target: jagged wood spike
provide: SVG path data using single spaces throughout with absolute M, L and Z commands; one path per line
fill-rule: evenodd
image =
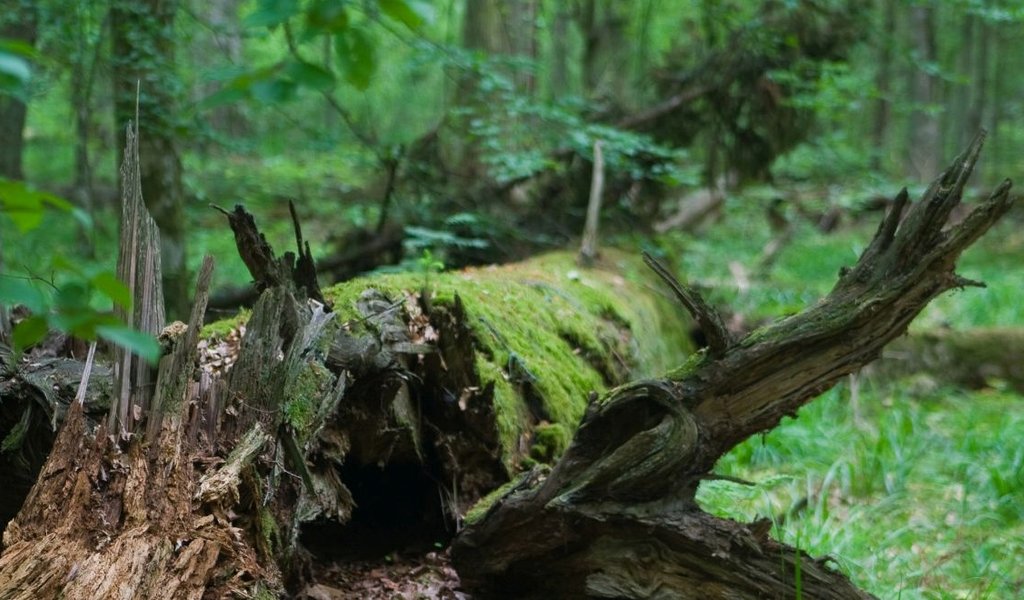
M 677 299 L 687 310 L 696 321 L 707 339 L 709 354 L 714 357 L 719 357 L 725 354 L 734 341 L 719 313 L 711 306 L 703 298 L 695 289 L 682 284 L 658 261 L 645 250 L 642 254 L 645 264 L 653 270 L 672 290 Z
M 138 141 L 138 121 L 127 126 L 125 150 L 120 172 L 122 184 L 121 195 L 122 204 L 117 271 L 117 277 L 131 290 L 132 308 L 115 306 L 115 316 L 135 329 L 155 336 L 163 329 L 165 316 L 161 279 L 160 237 L 158 228 L 146 207 L 142 196 Z M 107 426 L 112 435 L 123 436 L 134 432 L 136 407 L 148 406 L 155 379 L 154 369 L 143 360 L 118 346 L 115 350 L 115 396 L 108 418 Z

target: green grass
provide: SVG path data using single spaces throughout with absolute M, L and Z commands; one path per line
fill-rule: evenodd
M 698 498 L 711 512 L 745 521 L 766 515 L 780 521 L 773 532 L 777 538 L 817 556 L 830 555 L 855 583 L 882 598 L 1017 598 L 1024 589 L 1024 572 L 1019 567 L 1024 551 L 1024 410 L 1013 410 L 1021 398 L 1003 393 L 946 391 L 918 399 L 896 388 L 862 389 L 855 411 L 846 385 L 832 390 L 764 437 L 749 440 L 721 460 L 715 472 L 758 482 L 754 489 L 720 481 L 703 484 Z

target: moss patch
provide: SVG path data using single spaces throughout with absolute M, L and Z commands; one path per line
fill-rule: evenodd
M 572 436 L 571 428 L 559 423 L 541 423 L 535 428 L 534 437 L 534 442 L 530 450 L 530 458 L 538 462 L 552 464 L 555 458 L 561 455 L 568 446 Z
M 201 330 L 200 335 L 200 339 L 218 339 L 226 337 L 235 329 L 247 322 L 251 316 L 251 310 L 246 309 L 242 309 L 238 314 L 232 317 L 214 322 L 204 326 Z

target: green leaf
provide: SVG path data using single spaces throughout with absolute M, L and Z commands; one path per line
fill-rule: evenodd
M 335 76 L 327 70 L 317 65 L 303 61 L 297 60 L 292 60 L 285 64 L 284 72 L 287 76 L 298 85 L 314 89 L 320 91 L 325 91 L 331 89 L 335 84 Z
M 16 351 L 21 351 L 37 343 L 44 338 L 48 331 L 47 318 L 43 315 L 34 315 L 18 323 L 14 328 L 12 332 L 12 341 Z
M 71 203 L 64 199 L 49 193 L 39 191 L 20 181 L 16 181 L 0 178 L 0 206 L 3 210 L 12 220 L 21 232 L 26 232 L 38 227 L 42 222 L 46 205 L 64 211 L 73 211 L 74 207 Z
M 342 0 L 318 0 L 306 12 L 306 26 L 308 31 L 315 33 L 338 33 L 345 30 L 348 26 L 349 22 L 348 14 L 345 9 L 346 2 Z
M 140 332 L 123 325 L 104 325 L 97 328 L 99 336 L 125 349 L 142 357 L 150 363 L 155 363 L 161 357 L 161 347 L 155 338 L 151 335 Z
M 59 286 L 54 299 L 54 305 L 63 311 L 76 312 L 89 306 L 89 300 L 90 294 L 86 284 L 82 281 L 71 280 Z
M 427 4 L 414 0 L 379 0 L 379 4 L 382 12 L 391 18 L 402 23 L 411 29 L 415 30 L 425 23 L 433 19 L 433 9 Z
M 336 53 L 347 81 L 359 90 L 364 90 L 368 88 L 376 68 L 375 47 L 364 31 L 357 28 L 350 28 L 342 34 L 337 35 L 335 41 Z
M 198 104 L 199 110 L 206 110 L 233 103 L 246 99 L 250 96 L 248 88 L 243 88 L 227 86 L 200 100 Z
M 243 20 L 243 24 L 249 27 L 273 27 L 285 22 L 299 11 L 299 4 L 297 0 L 259 0 L 257 10 L 249 15 Z
M 284 102 L 293 98 L 295 94 L 297 87 L 296 83 L 285 79 L 276 78 L 264 81 L 260 81 L 253 83 L 250 89 L 253 98 L 266 104 L 275 104 Z
M 0 72 L 23 85 L 28 83 L 31 78 L 31 68 L 27 60 L 5 51 L 0 51 Z
M 40 52 L 31 44 L 23 40 L 11 39 L 0 39 L 0 52 L 6 53 L 22 57 L 27 59 L 38 60 L 42 58 Z
M 47 312 L 46 295 L 30 280 L 8 274 L 0 274 L 0 304 L 10 306 L 23 305 L 33 313 L 37 314 Z
M 116 277 L 116 275 L 110 272 L 101 272 L 93 277 L 91 280 L 92 285 L 104 295 L 110 299 L 115 303 L 125 309 L 130 309 L 132 302 L 131 293 L 127 286 Z

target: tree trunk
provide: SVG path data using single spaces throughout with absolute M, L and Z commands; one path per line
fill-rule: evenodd
M 627 99 L 624 95 L 630 88 L 629 65 L 629 54 L 623 50 L 628 47 L 626 43 L 626 29 L 628 25 L 628 19 L 625 11 L 629 8 L 623 3 L 604 0 L 582 0 L 579 11 L 578 22 L 583 39 L 582 73 L 585 93 L 592 98 L 611 99 L 616 106 L 624 106 Z
M 975 40 L 978 19 L 969 13 L 961 18 L 958 57 L 956 67 L 956 76 L 950 83 L 950 97 L 949 109 L 946 113 L 944 135 L 946 150 L 953 151 L 967 143 L 972 132 L 980 130 L 982 124 L 969 123 L 968 116 L 972 91 L 974 60 L 977 44 Z
M 880 0 L 882 8 L 881 14 L 882 24 L 877 30 L 876 47 L 878 54 L 878 61 L 876 66 L 875 83 L 879 97 L 875 100 L 872 130 L 872 146 L 874 150 L 872 157 L 872 169 L 879 170 L 881 166 L 881 159 L 887 149 L 887 135 L 890 125 L 892 109 L 892 74 L 893 48 L 896 42 L 896 0 Z
M 938 60 L 935 19 L 935 8 L 930 5 L 916 5 L 911 8 L 911 27 L 913 35 L 915 62 L 911 67 L 911 99 L 914 105 L 910 120 L 909 159 L 912 172 L 920 181 L 924 181 L 938 170 L 939 153 L 941 150 L 939 121 L 932 108 L 938 99 L 938 83 L 936 78 L 931 72 L 935 67 Z
M 210 2 L 195 2 L 196 13 L 206 16 L 211 35 L 203 38 L 203 43 L 193 43 L 193 50 L 197 52 L 195 64 L 207 64 L 211 56 L 219 57 L 231 65 L 241 65 L 243 60 L 242 31 L 239 14 L 240 0 L 217 0 Z M 234 105 L 216 107 L 210 110 L 207 120 L 212 128 L 230 137 L 240 137 L 246 133 L 246 121 L 238 106 Z M 214 82 L 208 82 L 199 91 L 199 97 L 213 94 L 219 86 Z M 325 52 L 324 56 L 328 65 L 334 52 Z M 325 109 L 325 115 L 334 115 L 333 109 Z M 333 123 L 327 123 L 325 128 L 330 129 Z
M 970 105 L 967 116 L 966 126 L 968 131 L 977 131 L 984 125 L 984 117 L 988 111 L 989 63 L 990 48 L 993 44 L 993 28 L 983 19 L 977 19 L 979 30 L 976 57 L 974 63 L 971 67 L 971 86 Z
M 549 61 L 550 67 L 549 100 L 558 101 L 567 96 L 572 88 L 570 78 L 569 62 L 570 54 L 570 42 L 569 35 L 571 20 L 570 8 L 567 3 L 560 2 L 549 8 L 549 18 L 552 23 L 550 30 L 551 55 Z
M 534 471 L 496 500 L 478 521 L 470 523 L 453 542 L 452 558 L 466 588 L 485 597 L 558 598 L 746 598 L 779 597 L 848 598 L 867 597 L 825 563 L 767 538 L 770 520 L 742 524 L 709 516 L 696 505 L 695 494 L 701 480 L 713 477 L 715 461 L 749 436 L 774 428 L 782 418 L 878 356 L 885 344 L 904 333 L 909 323 L 932 298 L 949 289 L 979 284 L 954 274 L 958 255 L 986 231 L 1011 205 L 1007 180 L 960 225 L 946 227 L 951 210 L 958 204 L 981 147 L 980 135 L 910 209 L 903 190 L 854 267 L 843 269 L 833 291 L 815 306 L 736 340 L 723 328 L 721 319 L 694 292 L 664 275 L 710 341 L 707 351 L 662 378 L 619 387 L 591 403 L 567 451 L 550 473 Z
M 189 284 L 186 262 L 184 191 L 182 180 L 182 167 L 177 148 L 177 131 L 180 124 L 174 120 L 180 84 L 174 73 L 174 22 L 178 6 L 177 0 L 114 0 L 111 5 L 110 19 L 115 107 L 115 130 L 120 132 L 128 122 L 135 122 L 137 113 L 140 133 L 141 190 L 147 206 L 160 229 L 164 292 L 169 316 L 173 318 L 184 318 L 188 313 L 187 293 Z
M 882 358 L 868 369 L 870 374 L 893 380 L 910 376 L 922 378 L 922 385 L 947 385 L 970 389 L 980 389 L 988 387 L 1008 386 L 1020 393 L 1024 393 L 1024 328 L 993 327 L 961 331 L 941 329 L 907 335 L 887 347 Z
M 24 99 L 0 94 L 0 141 L 0 177 L 19 180 L 24 178 L 23 168 L 24 134 L 28 107 Z M 19 41 L 34 47 L 37 35 L 37 8 L 34 3 L 21 0 L 8 0 L 3 3 L 6 12 L 0 18 L 0 39 L 4 38 Z

